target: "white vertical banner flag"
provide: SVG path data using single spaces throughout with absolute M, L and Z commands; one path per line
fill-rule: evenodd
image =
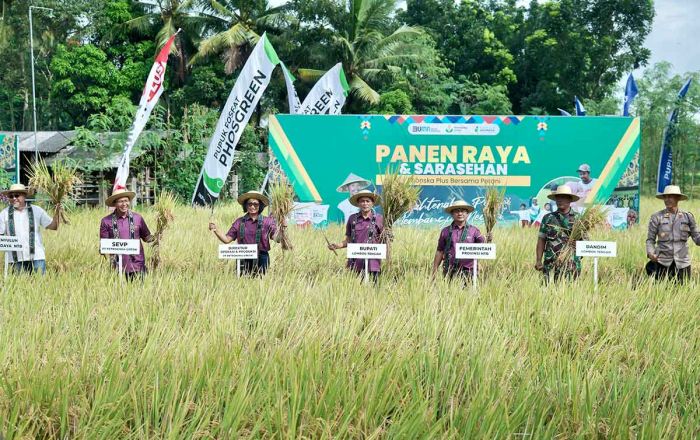
M 289 109 L 289 114 L 297 114 L 300 107 L 301 107 L 301 103 L 293 83 L 294 83 L 295 79 L 284 63 L 281 60 L 280 63 L 283 72 L 287 90 Z
M 263 93 L 270 81 L 272 73 L 279 60 L 275 51 L 264 33 L 247 60 L 225 104 L 210 142 L 208 152 L 193 195 L 192 204 L 203 206 L 212 204 L 217 200 L 232 166 L 235 148 Z
M 148 76 L 139 104 L 134 121 L 129 131 L 122 157 L 119 164 L 113 187 L 113 192 L 126 189 L 127 180 L 129 176 L 130 158 L 131 151 L 138 137 L 143 130 L 151 113 L 163 92 L 163 84 L 167 63 L 169 53 L 173 42 L 180 30 L 179 30 L 169 38 L 157 56 Z
M 324 74 L 314 86 L 303 102 L 298 112 L 300 114 L 340 114 L 349 91 L 349 87 L 342 67 L 342 63 L 338 63 L 331 69 Z

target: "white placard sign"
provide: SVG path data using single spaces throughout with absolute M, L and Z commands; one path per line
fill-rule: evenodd
M 219 259 L 233 259 L 237 260 L 244 259 L 258 259 L 258 244 L 221 244 L 219 247 Z
M 123 255 L 138 255 L 140 252 L 140 239 L 100 239 L 100 254 Z
M 457 243 L 455 250 L 457 259 L 496 259 L 496 243 Z
M 386 244 L 355 243 L 347 243 L 347 258 L 354 259 L 386 259 L 387 252 L 387 248 Z
M 0 236 L 0 252 L 13 252 L 22 251 L 24 247 L 20 242 L 19 237 L 13 236 Z
M 616 242 L 594 241 L 576 241 L 576 256 L 583 257 L 617 257 L 617 247 Z

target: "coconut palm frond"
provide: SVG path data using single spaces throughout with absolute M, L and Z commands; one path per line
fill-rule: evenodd
M 350 82 L 351 92 L 353 93 L 361 100 L 371 104 L 375 104 L 379 103 L 380 99 L 380 95 L 362 79 L 359 75 L 355 74 L 352 78 Z

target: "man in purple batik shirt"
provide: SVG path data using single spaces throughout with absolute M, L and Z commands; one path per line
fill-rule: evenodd
M 456 259 L 456 248 L 457 243 L 482 243 L 492 241 L 490 236 L 485 238 L 477 227 L 468 224 L 467 221 L 469 214 L 474 211 L 474 207 L 463 200 L 457 200 L 444 210 L 452 216 L 453 220 L 451 224 L 441 230 L 433 263 L 432 275 L 434 277 L 441 263 L 443 264 L 443 274 L 451 280 L 454 276 L 459 276 L 465 278 L 472 275 L 474 264 L 474 259 Z
M 331 243 L 327 246 L 331 250 L 346 248 L 348 243 L 379 243 L 381 234 L 383 230 L 383 217 L 373 211 L 378 195 L 368 190 L 362 190 L 350 197 L 350 203 L 360 208 L 360 212 L 351 215 L 347 221 L 345 238 L 340 244 Z M 368 270 L 370 275 L 374 282 L 376 282 L 381 268 L 381 260 L 375 259 L 369 259 L 368 264 Z M 365 263 L 363 259 L 348 259 L 348 268 L 356 272 L 360 273 L 364 272 Z
M 262 215 L 262 211 L 269 203 L 268 198 L 258 191 L 250 191 L 238 197 L 238 201 L 244 209 L 245 215 L 236 219 L 231 226 L 226 235 L 222 235 L 215 223 L 209 223 L 209 228 L 223 244 L 227 244 L 235 241 L 239 244 L 258 244 L 258 259 L 241 259 L 241 273 L 245 275 L 264 275 L 269 267 L 270 238 L 278 242 L 282 239 L 278 235 L 278 230 L 275 221 L 272 217 Z M 281 228 L 286 228 L 286 222 L 282 221 Z
M 123 239 L 139 239 L 148 243 L 152 242 L 155 238 L 151 233 L 142 216 L 130 210 L 130 204 L 135 195 L 134 191 L 116 190 L 106 201 L 106 205 L 114 207 L 114 211 L 109 215 L 103 218 L 100 225 L 100 239 L 114 238 Z M 146 272 L 145 258 L 143 245 L 141 245 L 139 255 L 122 255 L 122 268 L 127 280 L 131 281 L 136 277 L 143 278 Z M 113 267 L 117 267 L 118 259 L 110 255 Z

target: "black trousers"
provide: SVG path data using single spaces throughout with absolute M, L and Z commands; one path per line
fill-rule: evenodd
M 241 276 L 260 276 L 265 275 L 269 266 L 269 252 L 260 251 L 258 255 L 258 259 L 245 259 L 241 260 Z
M 680 269 L 676 267 L 675 261 L 669 266 L 665 266 L 661 264 L 657 263 L 655 268 L 650 275 L 653 274 L 657 280 L 672 280 L 677 282 L 681 284 L 685 283 L 690 277 L 691 273 L 691 268 L 690 266 Z

